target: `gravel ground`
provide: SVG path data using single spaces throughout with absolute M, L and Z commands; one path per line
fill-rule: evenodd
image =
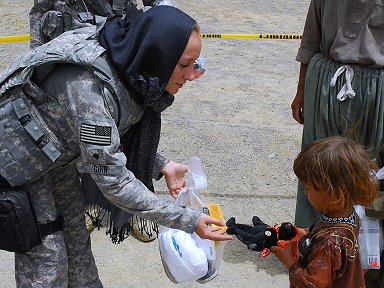
M 176 161 L 187 162 L 193 156 L 199 156 L 208 178 L 208 189 L 202 193 L 209 199 L 220 203 L 225 219 L 234 216 L 241 223 L 250 223 L 252 216 L 257 215 L 267 223 L 277 223 L 288 220 L 293 220 L 296 189 L 296 178 L 292 171 L 293 159 L 300 149 L 302 127 L 291 118 L 290 104 L 295 94 L 299 65 L 295 59 L 300 40 L 224 39 L 203 39 L 203 55 L 206 59 L 207 71 L 203 77 L 187 85 L 177 94 L 174 104 L 164 112 L 162 136 L 160 148 L 164 155 Z M 256 33 L 301 34 L 310 0 L 247 0 L 185 1 L 178 0 L 177 6 L 195 18 L 200 25 L 203 33 Z M 119 245 L 113 245 L 101 230 L 92 234 L 93 248 L 101 279 L 106 287 L 201 287 L 201 284 L 191 283 L 175 285 L 166 276 L 161 265 L 157 241 L 146 244 L 139 242 L 131 237 Z M 288 287 L 288 277 L 286 269 L 272 256 L 261 258 L 254 252 L 248 251 L 237 239 L 226 243 L 219 276 L 203 287 Z M 29 33 L 28 13 L 33 1 L 21 0 L 0 0 L 0 36 L 24 34 Z M 18 55 L 28 50 L 28 42 L 0 43 L 0 69 L 4 68 Z M 0 251 L 0 287 L 14 287 L 13 254 Z M 165 184 L 161 181 L 155 185 L 161 197 L 168 197 Z

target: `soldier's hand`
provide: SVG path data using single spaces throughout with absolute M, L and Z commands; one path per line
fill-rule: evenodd
M 163 167 L 162 172 L 165 178 L 167 186 L 172 197 L 175 198 L 186 185 L 185 179 L 184 177 L 187 171 L 188 166 L 183 164 L 178 163 L 171 161 L 170 161 Z
M 226 229 L 224 229 L 225 223 L 225 222 L 216 218 L 211 217 L 205 214 L 202 214 L 196 227 L 195 233 L 201 238 L 204 239 L 208 239 L 216 241 L 231 240 L 233 239 L 233 236 L 226 234 Z M 211 226 L 212 224 L 218 226 L 214 228 L 211 227 Z

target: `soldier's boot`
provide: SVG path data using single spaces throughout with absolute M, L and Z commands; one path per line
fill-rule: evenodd
M 96 227 L 93 222 L 92 219 L 88 213 L 85 213 L 85 219 L 86 227 L 89 233 L 92 233 Z
M 157 238 L 158 232 L 158 227 L 157 223 L 135 216 L 131 218 L 131 228 L 132 228 L 131 232 L 133 236 L 137 239 L 142 242 L 149 242 L 153 241 Z

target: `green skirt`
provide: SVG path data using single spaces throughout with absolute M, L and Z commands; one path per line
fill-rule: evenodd
M 311 60 L 308 66 L 305 83 L 304 106 L 304 122 L 302 142 L 302 149 L 310 143 L 316 140 L 332 136 L 339 135 L 350 138 L 364 145 L 371 153 L 374 159 L 382 149 L 383 145 L 384 117 L 384 68 L 375 69 L 353 64 L 348 65 L 353 69 L 354 76 L 351 82 L 355 94 L 354 98 L 347 98 L 342 102 L 336 98 L 346 81 L 346 72 L 342 73 L 337 79 L 334 87 L 329 86 L 337 69 L 344 65 L 334 61 L 321 54 L 316 54 Z M 304 193 L 303 184 L 299 183 L 298 187 L 295 220 L 295 224 L 299 227 L 310 227 L 318 218 L 319 214 L 310 203 Z

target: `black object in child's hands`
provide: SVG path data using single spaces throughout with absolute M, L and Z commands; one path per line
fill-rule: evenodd
M 269 249 L 273 246 L 278 246 L 285 247 L 285 242 L 289 243 L 292 239 L 299 237 L 299 233 L 296 227 L 292 223 L 288 222 L 284 222 L 280 225 L 276 225 L 272 226 L 265 224 L 259 217 L 255 216 L 252 219 L 253 226 L 244 224 L 237 224 L 234 217 L 232 217 L 228 220 L 226 224 L 227 228 L 227 234 L 234 235 L 251 250 L 256 251 L 261 251 L 260 256 L 267 256 L 269 253 Z

